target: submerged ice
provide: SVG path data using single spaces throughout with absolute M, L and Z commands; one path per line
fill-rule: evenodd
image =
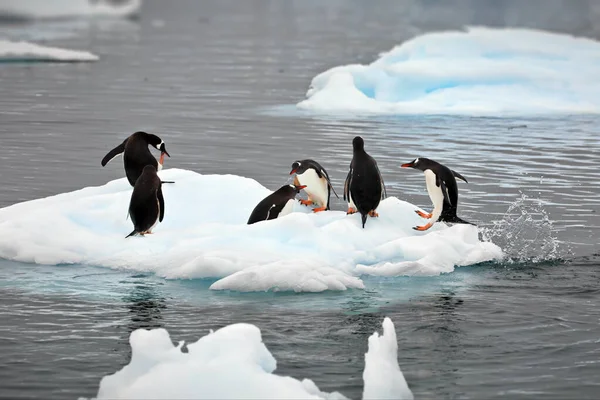
M 305 100 L 297 104 L 299 108 L 323 112 L 354 112 L 385 114 L 461 114 L 474 115 L 569 113 L 600 113 L 600 69 L 596 68 L 600 60 L 600 41 L 535 30 L 506 28 L 502 29 L 471 27 L 463 31 L 455 31 L 427 33 L 407 41 L 385 53 L 369 65 L 353 64 L 334 67 L 313 78 Z
M 83 264 L 151 272 L 166 278 L 217 278 L 210 288 L 215 290 L 315 292 L 365 287 L 360 277 L 364 274 L 392 276 L 405 275 L 435 275 L 452 271 L 455 267 L 501 258 L 502 250 L 492 243 L 479 241 L 477 227 L 465 225 L 448 226 L 439 222 L 427 232 L 417 232 L 411 228 L 423 220 L 413 211 L 418 207 L 393 197 L 383 200 L 378 209 L 380 217 L 371 219 L 365 229 L 361 228 L 359 214 L 348 215 L 343 211 L 312 212 L 297 202 L 292 213 L 280 218 L 251 225 L 245 224 L 256 203 L 272 192 L 254 180 L 234 175 L 202 175 L 188 170 L 168 169 L 158 172 L 161 179 L 176 183 L 163 185 L 165 216 L 163 222 L 154 228 L 152 236 L 125 238 L 133 226 L 126 216 L 132 189 L 125 178 L 112 181 L 103 186 L 87 188 L 46 198 L 20 203 L 0 210 L 0 257 L 16 261 L 44 264 Z
M 130 343 L 132 352 L 130 363 L 114 374 L 106 376 L 101 380 L 97 398 L 102 399 L 321 399 L 347 399 L 338 392 L 329 393 L 321 392 L 313 381 L 306 379 L 301 380 L 274 374 L 277 362 L 262 341 L 260 329 L 254 325 L 240 323 L 227 326 L 200 338 L 197 342 L 188 344 L 186 353 L 181 351 L 183 341 L 174 347 L 167 331 L 161 328 L 152 330 L 138 329 L 131 334 Z M 398 365 L 396 331 L 390 318 L 385 318 L 381 337 L 376 331 L 369 339 L 368 351 L 365 355 L 364 384 L 363 399 L 414 399 L 412 394 Z
M 0 62 L 12 62 L 16 61 L 37 62 L 85 62 L 96 61 L 100 58 L 96 55 L 86 51 L 72 50 L 54 47 L 45 46 L 23 41 L 16 41 L 0 40 Z

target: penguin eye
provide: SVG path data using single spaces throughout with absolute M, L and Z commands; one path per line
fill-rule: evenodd
M 419 158 L 416 158 L 413 163 L 414 165 L 415 163 L 415 165 L 419 163 Z

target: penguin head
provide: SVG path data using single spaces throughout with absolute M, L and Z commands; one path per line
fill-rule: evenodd
M 304 173 L 307 169 L 308 168 L 308 164 L 307 163 L 303 163 L 300 161 L 295 161 L 292 165 L 290 175 L 291 175 L 295 173 L 300 174 Z
M 163 142 L 161 138 L 156 135 L 147 133 L 146 135 L 146 139 L 149 145 L 151 145 L 161 152 L 161 155 L 166 154 L 169 158 L 170 156 L 171 155 L 167 152 L 165 143 Z
M 361 136 L 356 136 L 353 140 L 353 150 L 355 151 L 359 151 L 364 150 L 364 141 Z
M 288 184 L 290 185 L 285 185 L 280 188 L 277 192 L 278 192 L 284 197 L 288 199 L 293 199 L 300 191 L 306 187 L 306 185 L 302 185 Z
M 411 168 L 418 169 L 422 171 L 424 171 L 429 168 L 431 163 L 429 162 L 430 160 L 426 158 L 417 158 L 410 162 L 411 163 L 406 163 L 401 165 L 402 168 Z

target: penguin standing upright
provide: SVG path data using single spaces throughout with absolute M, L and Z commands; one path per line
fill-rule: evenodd
M 260 221 L 276 219 L 277 217 L 286 215 L 291 211 L 295 197 L 306 186 L 289 185 L 285 185 L 259 202 L 252 212 L 248 220 L 247 224 L 253 224 Z
M 469 183 L 463 176 L 447 167 L 433 160 L 426 158 L 417 158 L 409 163 L 402 164 L 401 168 L 411 168 L 418 169 L 423 171 L 426 179 L 426 185 L 429 196 L 434 206 L 432 213 L 424 213 L 418 210 L 414 211 L 421 217 L 430 220 L 426 225 L 414 227 L 415 230 L 424 231 L 429 229 L 436 221 L 456 223 L 473 224 L 457 217 L 458 193 L 458 187 L 455 177 Z
M 295 174 L 294 183 L 297 186 L 305 186 L 305 191 L 308 195 L 308 200 L 300 200 L 301 204 L 309 206 L 315 204 L 318 206 L 312 210 L 315 212 L 330 210 L 329 203 L 331 190 L 333 190 L 335 196 L 339 198 L 332 186 L 327 171 L 316 161 L 309 159 L 294 161 L 291 167 L 290 175 Z
M 344 200 L 348 200 L 349 206 L 347 214 L 352 214 L 357 212 L 361 212 L 362 226 L 364 228 L 368 215 L 372 217 L 378 217 L 376 210 L 382 198 L 386 196 L 386 192 L 384 182 L 376 162 L 364 149 L 364 141 L 360 136 L 356 136 L 353 140 L 353 158 L 350 165 L 350 169 L 345 181 L 344 192 Z
M 142 173 L 142 171 L 146 165 L 151 165 L 160 171 L 164 163 L 164 155 L 170 156 L 166 149 L 165 143 L 158 136 L 144 132 L 138 131 L 131 135 L 120 144 L 105 155 L 101 162 L 103 167 L 119 154 L 123 153 L 124 166 L 127 178 L 132 187 L 138 178 Z M 148 149 L 148 145 L 151 145 L 161 152 L 159 163 Z
M 161 187 L 162 183 L 157 174 L 156 168 L 152 165 L 148 165 L 143 168 L 142 173 L 135 183 L 132 194 L 129 206 L 129 214 L 134 225 L 134 230 L 125 238 L 138 234 L 142 235 L 147 234 L 152 234 L 151 230 L 158 222 L 162 222 L 165 210 L 164 200 Z

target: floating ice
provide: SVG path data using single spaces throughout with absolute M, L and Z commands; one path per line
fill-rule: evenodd
M 138 329 L 130 335 L 132 354 L 130 363 L 113 375 L 106 376 L 101 380 L 97 398 L 102 399 L 329 399 L 347 399 L 338 392 L 329 393 L 321 392 L 313 381 L 275 375 L 276 361 L 264 344 L 258 327 L 248 324 L 233 324 L 220 329 L 201 338 L 195 343 L 187 345 L 188 353 L 181 352 L 182 341 L 176 348 L 172 343 L 168 333 L 165 329 Z M 369 339 L 369 349 L 365 357 L 365 371 L 363 375 L 365 389 L 364 399 L 413 399 L 412 394 L 398 365 L 396 335 L 393 323 L 386 317 L 383 323 L 384 334 L 380 337 L 376 332 Z
M 369 65 L 352 64 L 332 68 L 314 77 L 305 100 L 297 104 L 299 108 L 323 112 L 355 112 L 385 114 L 452 114 L 503 115 L 561 113 L 600 113 L 600 42 L 590 39 L 527 29 L 499 29 L 471 27 L 463 31 L 428 33 L 412 39 L 394 48 Z
M 0 62 L 14 62 L 18 61 L 37 62 L 84 62 L 97 61 L 99 57 L 91 53 L 84 51 L 71 50 L 53 47 L 43 46 L 32 43 L 22 41 L 16 42 L 4 40 L 0 40 Z
M 138 14 L 142 3 L 142 0 L 113 1 L 105 0 L 98 0 L 94 1 L 88 0 L 0 0 L 0 17 L 3 19 L 32 19 L 55 18 L 78 17 L 91 17 L 95 16 L 106 17 L 130 17 Z
M 86 188 L 73 192 L 17 204 L 0 210 L 0 257 L 16 261 L 45 264 L 84 264 L 141 271 L 150 271 L 167 278 L 222 278 L 212 284 L 211 289 L 221 290 L 256 291 L 274 290 L 304 292 L 314 292 L 364 287 L 360 274 L 387 275 L 435 275 L 453 271 L 454 267 L 502 258 L 502 250 L 492 243 L 479 241 L 477 227 L 465 225 L 447 226 L 440 222 L 427 232 L 414 231 L 412 227 L 423 222 L 415 213 L 416 206 L 393 197 L 383 200 L 378 209 L 380 218 L 370 218 L 363 231 L 358 214 L 348 216 L 344 211 L 310 212 L 308 208 L 296 203 L 292 214 L 273 220 L 246 226 L 247 218 L 257 203 L 271 192 L 254 180 L 234 175 L 203 175 L 180 169 L 168 169 L 158 172 L 161 179 L 176 182 L 163 185 L 165 216 L 163 222 L 154 228 L 152 236 L 125 238 L 132 228 L 132 222 L 126 219 L 132 189 L 125 178 L 112 181 L 103 186 Z

